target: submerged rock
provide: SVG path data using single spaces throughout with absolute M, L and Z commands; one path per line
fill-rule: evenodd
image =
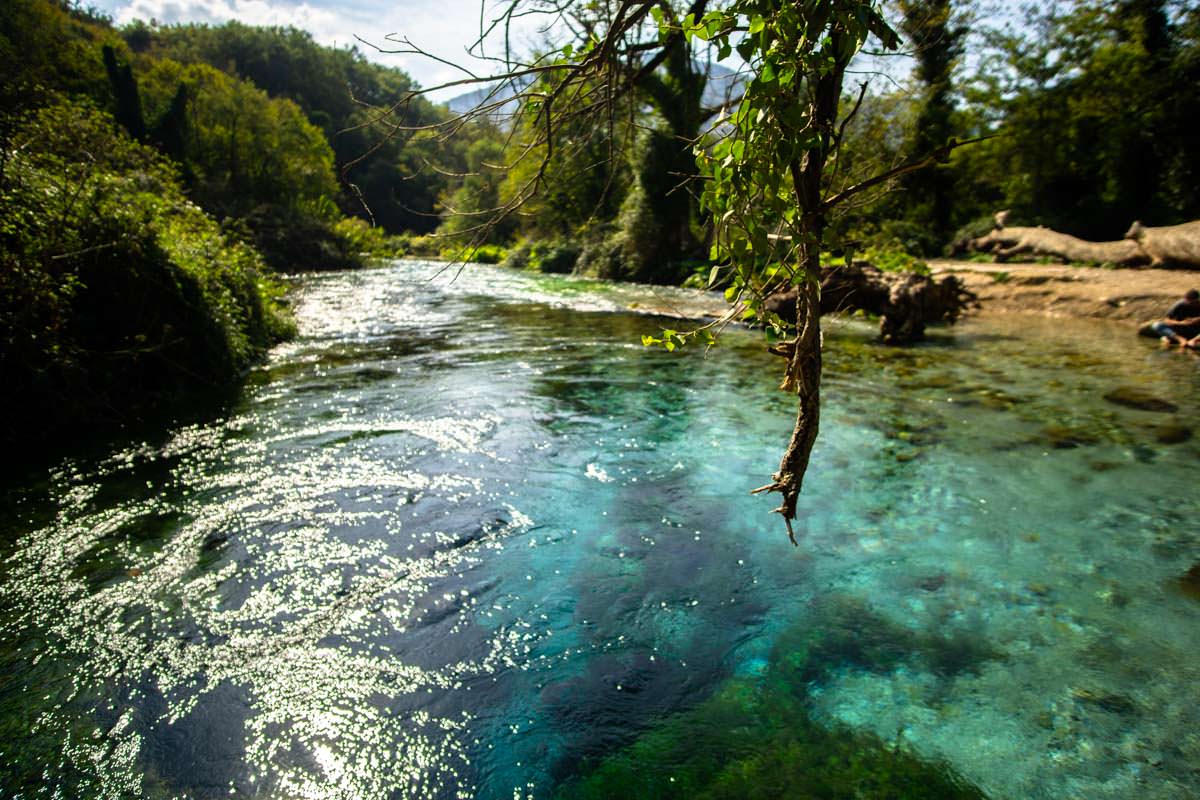
M 917 587 L 928 592 L 936 592 L 943 588 L 947 581 L 947 577 L 944 573 L 940 573 L 919 579 L 916 583 Z
M 1173 403 L 1155 396 L 1143 389 L 1135 387 L 1119 387 L 1104 395 L 1104 399 L 1111 403 L 1138 410 L 1162 413 L 1172 413 L 1178 411 L 1178 407 Z
M 1078 701 L 1092 705 L 1111 713 L 1126 714 L 1133 712 L 1136 708 L 1135 704 L 1132 699 L 1123 694 L 1090 690 L 1085 688 L 1077 688 L 1072 690 L 1072 697 Z
M 1182 576 L 1177 581 L 1177 585 L 1179 589 L 1184 595 L 1196 600 L 1200 600 L 1200 562 L 1197 562 Z
M 1186 426 L 1178 425 L 1163 425 L 1155 429 L 1155 437 L 1158 442 L 1164 444 L 1178 444 L 1192 439 L 1192 430 Z
M 1099 437 L 1093 433 L 1079 428 L 1057 425 L 1052 425 L 1044 428 L 1041 433 L 1040 441 L 1055 449 L 1070 449 L 1095 444 L 1099 441 Z

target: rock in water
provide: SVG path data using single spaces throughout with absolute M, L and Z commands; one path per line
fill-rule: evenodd
M 1142 389 L 1134 387 L 1118 387 L 1103 396 L 1106 401 L 1133 409 L 1152 412 L 1167 413 L 1175 412 L 1179 409 L 1175 404 L 1157 397 Z
M 1178 444 L 1187 441 L 1192 438 L 1192 432 L 1190 428 L 1180 425 L 1164 425 L 1159 427 L 1155 431 L 1155 437 L 1158 442 L 1164 444 Z
M 1178 579 L 1178 587 L 1183 594 L 1193 599 L 1200 600 L 1200 561 L 1191 567 L 1185 574 Z

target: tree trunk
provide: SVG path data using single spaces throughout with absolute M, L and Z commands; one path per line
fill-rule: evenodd
M 784 496 L 777 510 L 784 518 L 790 541 L 797 545 L 792 523 L 795 518 L 797 501 L 819 428 L 821 367 L 820 292 L 820 255 L 825 224 L 821 192 L 821 181 L 837 116 L 839 100 L 846 63 L 840 59 L 829 71 L 816 77 L 809 86 L 810 118 L 818 133 L 818 142 L 791 162 L 790 170 L 800 224 L 794 239 L 798 244 L 801 276 L 795 303 L 798 334 L 791 343 L 789 361 L 781 388 L 796 392 L 798 399 L 797 415 L 789 444 L 771 484 L 753 491 L 778 491 Z M 831 51 L 841 53 L 840 34 L 834 33 Z

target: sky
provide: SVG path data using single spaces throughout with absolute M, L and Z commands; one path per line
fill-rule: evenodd
M 449 61 L 465 62 L 464 50 L 478 36 L 481 5 L 479 0 L 92 0 L 86 3 L 110 14 L 119 25 L 138 19 L 166 23 L 194 22 L 216 24 L 235 19 L 250 25 L 292 26 L 309 31 L 318 43 L 335 46 L 356 45 L 373 61 L 403 69 L 423 86 L 430 87 L 465 76 L 451 67 L 431 59 L 413 55 L 384 55 L 357 41 L 356 36 L 383 49 L 399 47 L 385 40 L 390 34 L 407 37 L 422 48 Z M 523 41 L 532 42 L 537 38 L 537 30 L 530 26 L 519 34 Z M 460 88 L 433 94 L 435 99 L 445 100 L 465 90 Z

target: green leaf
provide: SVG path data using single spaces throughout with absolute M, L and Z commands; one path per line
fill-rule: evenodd
M 711 288 L 716 282 L 719 276 L 720 269 L 719 265 L 714 265 L 711 269 L 708 277 L 707 286 Z

